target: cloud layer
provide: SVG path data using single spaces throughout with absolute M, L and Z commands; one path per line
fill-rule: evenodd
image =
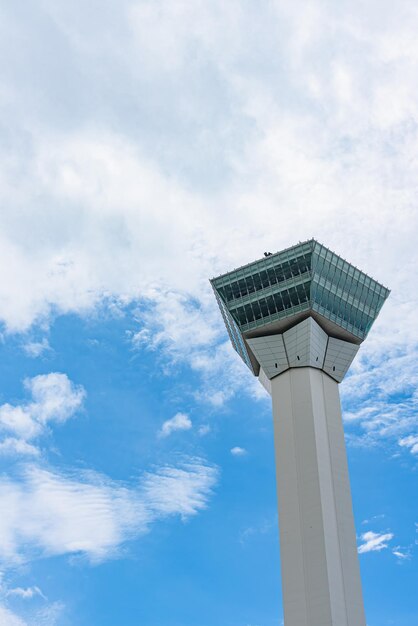
M 1 251 L 14 273 L 14 281 L 1 279 L 0 316 L 10 330 L 21 330 L 55 312 L 85 312 L 104 298 L 131 299 L 147 297 L 158 304 L 160 288 L 179 299 L 196 298 L 210 321 L 208 277 L 259 256 L 266 247 L 274 249 L 314 235 L 393 287 L 397 308 L 415 339 L 408 274 L 418 261 L 412 235 L 416 229 L 415 176 L 418 114 L 416 100 L 418 54 L 414 36 L 417 17 L 408 2 L 402 2 L 402 11 L 385 2 L 386 24 L 377 20 L 372 8 L 362 21 L 348 2 L 337 9 L 320 0 L 301 13 L 298 1 L 290 7 L 276 1 L 260 8 L 256 3 L 213 3 L 197 8 L 179 1 L 160 0 L 151 5 L 125 1 L 111 6 L 99 17 L 80 3 L 44 2 L 42 13 L 33 6 L 24 17 L 11 5 L 4 9 L 3 58 L 8 62 L 2 94 L 4 106 L 0 191 L 3 198 Z M 29 81 L 25 66 L 9 53 L 8 32 L 25 38 L 27 54 L 43 59 L 35 79 Z M 57 74 L 47 47 L 40 47 L 40 41 L 55 42 L 54 55 L 62 70 Z M 117 74 L 117 84 L 97 69 L 98 58 L 108 71 Z M 395 306 L 388 304 L 383 320 L 394 321 Z M 199 330 L 203 326 L 190 307 L 188 318 Z M 388 231 L 391 243 L 380 253 Z M 33 20 L 44 37 L 34 36 Z M 208 324 L 206 342 L 216 331 Z M 30 110 L 21 108 L 26 100 L 34 103 Z M 54 83 L 62 98 L 51 92 Z M 400 253 L 406 262 L 399 266 Z

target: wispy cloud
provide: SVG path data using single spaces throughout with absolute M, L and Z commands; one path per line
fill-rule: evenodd
M 411 553 L 410 549 L 406 549 L 401 547 L 402 546 L 396 546 L 396 547 L 392 549 L 392 554 L 399 560 L 397 561 L 401 563 L 410 559 L 411 559 Z
M 363 542 L 358 548 L 358 553 L 361 554 L 376 551 L 380 551 L 384 549 L 388 548 L 388 544 L 394 537 L 393 533 L 375 533 L 371 531 L 367 531 L 361 535 L 361 539 Z
M 203 437 L 204 436 L 205 436 L 211 432 L 211 426 L 208 424 L 202 424 L 198 429 L 198 435 Z
M 264 535 L 268 533 L 274 529 L 275 532 L 277 532 L 277 528 L 278 522 L 277 518 L 269 520 L 265 520 L 255 525 L 244 528 L 239 534 L 239 542 L 243 545 L 251 538 L 260 535 Z
M 184 519 L 195 514 L 206 508 L 208 500 L 217 481 L 218 471 L 215 467 L 204 464 L 198 460 L 192 460 L 179 467 L 164 467 L 154 472 L 146 473 L 139 491 L 152 517 L 166 516 L 178 514 Z
M 418 454 L 418 435 L 410 435 L 410 436 L 400 439 L 398 443 L 401 447 L 405 447 L 409 449 L 412 454 Z
M 184 431 L 192 429 L 192 422 L 187 414 L 179 412 L 171 418 L 167 420 L 163 423 L 159 432 L 159 437 L 167 437 L 174 432 L 179 431 Z
M 47 352 L 51 350 L 51 348 L 47 339 L 45 337 L 40 341 L 29 341 L 23 345 L 23 350 L 29 357 L 36 358 Z
M 25 613 L 25 618 L 21 617 L 9 607 L 4 604 L 0 604 L 0 625 L 5 626 L 57 626 L 65 608 L 63 604 L 59 602 L 54 602 L 40 609 L 36 609 Z
M 40 453 L 39 449 L 35 446 L 22 439 L 11 437 L 7 437 L 0 442 L 0 455 L 32 456 L 38 456 Z
M 416 363 L 418 362 L 418 351 L 411 347 L 406 354 L 398 351 L 383 356 L 378 350 L 371 359 L 365 342 L 365 355 L 360 351 L 359 360 L 353 364 L 353 370 L 341 386 L 343 405 L 346 409 L 344 415 L 349 441 L 357 445 L 370 446 L 388 444 L 392 450 L 399 446 L 414 450 L 414 434 L 418 426 L 418 394 L 416 390 L 418 382 Z
M 153 520 L 179 514 L 183 519 L 194 515 L 205 508 L 217 480 L 217 469 L 193 458 L 176 467 L 162 467 L 144 475 L 137 485 L 131 486 L 116 482 L 101 474 L 90 472 L 66 474 L 32 465 L 26 466 L 22 474 L 13 478 L 1 477 L 0 482 L 0 496 L 4 513 L 0 521 L 0 559 L 4 565 L 26 560 L 35 555 L 81 554 L 86 556 L 92 561 L 100 561 L 115 555 L 126 540 L 148 531 Z
M 155 350 L 164 373 L 170 374 L 174 366 L 185 364 L 200 375 L 202 383 L 198 391 L 194 391 L 195 398 L 204 403 L 221 408 L 240 388 L 243 392 L 256 397 L 257 382 L 249 371 L 243 369 L 241 361 L 232 348 L 229 341 L 225 341 L 225 331 L 221 317 L 214 301 L 213 295 L 208 285 L 199 303 L 179 293 L 165 293 L 155 289 L 136 315 L 137 320 L 141 327 L 139 331 L 130 335 L 133 347 L 138 350 Z
M 377 521 L 375 520 L 380 520 L 385 518 L 385 514 L 383 514 L 373 515 L 370 519 L 366 519 L 362 521 L 362 525 L 370 524 L 371 523 Z
M 38 586 L 26 587 L 28 588 L 17 587 L 7 590 L 6 595 L 9 596 L 15 596 L 24 599 L 31 599 L 37 596 L 41 597 L 44 599 L 46 598 Z

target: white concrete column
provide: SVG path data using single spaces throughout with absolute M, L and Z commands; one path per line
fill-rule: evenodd
M 311 367 L 289 369 L 271 380 L 272 392 L 279 515 L 282 580 L 285 626 L 366 626 L 365 620 L 346 454 L 339 395 L 338 384 L 322 371 Z

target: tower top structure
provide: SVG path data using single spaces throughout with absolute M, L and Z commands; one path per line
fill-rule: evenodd
M 390 291 L 372 278 L 315 240 L 311 239 L 274 254 L 267 253 L 263 258 L 210 280 L 233 346 L 254 375 L 270 379 L 289 368 L 308 366 L 323 369 L 338 382 L 342 380 L 361 343 L 366 337 Z
M 342 380 L 389 294 L 389 290 L 312 238 L 275 254 L 265 253 L 264 258 L 212 279 L 212 285 L 234 348 L 272 397 L 278 497 L 284 615 L 284 626 L 366 626 L 362 594 L 338 384 Z

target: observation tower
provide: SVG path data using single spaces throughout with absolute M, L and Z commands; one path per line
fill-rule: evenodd
M 364 610 L 338 384 L 342 381 L 389 293 L 389 290 L 313 239 L 274 254 L 266 253 L 264 258 L 212 279 L 211 283 L 234 349 L 272 397 L 279 516 L 282 583 L 285 626 L 366 626 Z

